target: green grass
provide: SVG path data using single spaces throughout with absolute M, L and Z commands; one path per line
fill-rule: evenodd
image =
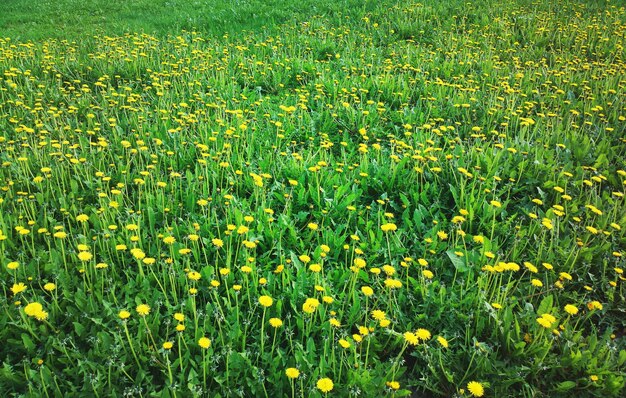
M 295 2 L 220 4 L 192 12 L 202 21 L 187 25 L 193 4 L 181 3 L 166 14 L 150 3 L 139 13 L 135 8 L 95 10 L 98 3 L 48 3 L 28 11 L 11 6 L 0 18 L 13 21 L 0 40 L 0 393 L 3 397 L 124 396 L 164 397 L 273 396 L 324 397 L 332 379 L 331 397 L 415 397 L 623 397 L 626 383 L 626 261 L 626 61 L 626 9 L 616 2 L 576 1 L 446 2 L 430 0 L 421 3 L 371 2 L 362 7 L 319 1 L 316 9 Z M 58 17 L 64 23 L 23 27 Z
M 274 0 L 196 0 L 192 1 L 178 0 L 144 0 L 122 1 L 82 0 L 67 0 L 34 2 L 25 0 L 4 0 L 0 17 L 0 30 L 2 36 L 22 40 L 52 38 L 75 40 L 96 34 L 117 35 L 129 32 L 142 32 L 150 34 L 164 35 L 185 30 L 196 30 L 205 34 L 220 36 L 224 34 L 237 35 L 244 31 L 257 31 L 263 29 L 276 29 L 277 25 L 321 15 L 337 20 L 347 16 L 355 15 L 385 4 L 385 2 L 350 0 L 333 1 L 327 0 L 278 1 Z

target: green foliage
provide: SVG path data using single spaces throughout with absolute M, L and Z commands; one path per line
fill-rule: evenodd
M 94 0 L 29 3 L 11 0 L 0 17 L 4 38 L 0 38 L 0 290 L 0 391 L 7 396 L 324 396 L 331 378 L 336 396 L 623 396 L 625 389 L 624 259 L 626 254 L 624 94 L 626 10 L 609 2 L 430 2 L 128 2 L 118 6 Z

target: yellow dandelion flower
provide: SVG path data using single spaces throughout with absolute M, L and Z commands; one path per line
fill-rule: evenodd
M 15 283 L 10 289 L 14 295 L 16 295 L 26 290 L 27 288 L 27 286 L 23 283 L 19 282 L 21 283 Z
M 205 337 L 201 337 L 198 341 L 198 345 L 202 348 L 204 349 L 208 349 L 211 345 L 211 341 L 209 338 Z
M 418 339 L 426 341 L 430 339 L 431 337 L 431 332 L 426 329 L 420 328 L 416 330 L 415 334 L 418 338 Z
M 264 307 L 269 307 L 273 304 L 273 300 L 270 296 L 264 295 L 262 296 L 260 296 L 258 300 L 260 305 L 261 304 Z
M 381 230 L 384 232 L 390 232 L 398 230 L 396 224 L 392 223 L 388 223 L 381 225 Z
M 300 373 L 300 372 L 298 369 L 294 368 L 287 368 L 285 371 L 286 376 L 290 379 L 295 379 L 299 377 Z
M 145 304 L 141 304 L 136 307 L 136 312 L 141 316 L 145 316 L 149 314 L 151 309 L 149 305 Z
M 566 306 L 565 304 L 564 310 L 570 315 L 576 315 L 578 312 L 579 311 L 577 307 L 573 305 L 569 304 L 567 304 Z
M 81 261 L 86 262 L 92 259 L 93 257 L 93 256 L 90 252 L 84 251 L 82 251 L 78 253 L 78 257 Z
M 482 397 L 484 394 L 484 389 L 483 385 L 479 382 L 475 381 L 470 381 L 467 385 L 467 390 L 475 397 Z
M 334 386 L 333 381 L 329 378 L 323 378 L 318 380 L 316 385 L 318 389 L 324 393 L 327 393 L 333 390 Z
M 283 324 L 282 320 L 278 318 L 270 318 L 269 322 L 272 327 L 277 328 L 281 327 Z

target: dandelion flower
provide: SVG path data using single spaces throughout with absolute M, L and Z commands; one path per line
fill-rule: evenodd
M 578 312 L 578 308 L 575 306 L 570 304 L 566 304 L 568 305 L 565 305 L 564 310 L 570 315 L 576 315 Z
M 381 230 L 384 232 L 396 231 L 397 229 L 397 228 L 396 224 L 392 223 L 387 223 L 382 225 L 381 226 Z
M 386 386 L 393 390 L 398 390 L 400 387 L 400 383 L 396 381 L 388 381 L 387 383 L 386 381 Z
M 195 271 L 190 271 L 189 273 L 188 271 L 187 277 L 191 280 L 198 281 L 200 278 L 201 280 L 201 274 Z
M 270 318 L 269 322 L 272 327 L 277 328 L 281 327 L 283 324 L 282 320 L 278 318 Z
M 328 393 L 332 390 L 334 386 L 333 381 L 329 378 L 322 378 L 317 381 L 317 388 L 324 393 Z
M 303 311 L 310 314 L 314 312 L 320 304 L 319 300 L 318 300 L 314 298 L 308 298 L 305 302 L 302 307 Z
M 270 296 L 264 295 L 265 296 L 260 296 L 258 300 L 260 305 L 261 304 L 264 307 L 269 307 L 273 304 L 273 300 Z
M 86 262 L 92 259 L 93 255 L 89 252 L 85 251 L 83 251 L 78 254 L 78 257 L 81 261 Z
M 44 310 L 41 304 L 37 302 L 32 302 L 34 303 L 30 303 L 24 307 L 24 312 L 29 316 L 35 316 L 35 314 L 39 313 Z
M 149 314 L 150 310 L 151 309 L 149 305 L 145 304 L 141 304 L 136 307 L 136 312 L 141 316 L 145 316 Z
M 386 313 L 380 310 L 373 310 L 371 314 L 372 318 L 378 321 L 382 320 L 386 318 Z
M 339 342 L 342 348 L 347 349 L 351 347 L 351 345 L 348 341 L 344 339 L 340 339 Z
M 286 376 L 290 379 L 295 379 L 299 377 L 300 373 L 300 372 L 298 369 L 294 368 L 287 368 L 285 371 Z
M 122 310 L 118 313 L 118 317 L 123 320 L 125 320 L 129 318 L 131 314 L 130 313 L 130 312 L 126 310 Z
M 16 295 L 26 290 L 27 288 L 27 286 L 23 283 L 20 282 L 20 283 L 13 284 L 13 285 L 10 289 L 14 295 Z
M 205 337 L 201 337 L 198 341 L 198 345 L 202 348 L 204 349 L 208 349 L 211 345 L 211 341 L 209 338 Z
M 420 328 L 416 330 L 415 334 L 420 340 L 424 340 L 425 341 L 430 339 L 431 337 L 431 332 L 426 329 Z
M 419 340 L 416 334 L 412 332 L 405 332 L 403 335 L 404 338 L 407 343 L 411 345 L 417 345 L 419 342 Z
M 467 385 L 467 390 L 475 397 L 482 397 L 484 394 L 484 389 L 483 385 L 479 382 L 474 381 L 470 381 Z

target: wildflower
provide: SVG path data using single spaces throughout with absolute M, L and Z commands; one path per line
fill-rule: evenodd
M 270 318 L 269 322 L 272 327 L 277 328 L 281 327 L 283 324 L 282 320 L 278 318 Z
M 265 296 L 260 296 L 258 300 L 260 305 L 261 304 L 264 307 L 269 307 L 273 304 L 273 300 L 270 296 L 264 295 Z
M 386 382 L 387 387 L 388 387 L 393 390 L 397 390 L 401 387 L 400 386 L 399 382 L 395 381 L 390 381 Z
M 340 339 L 339 342 L 342 348 L 347 349 L 351 347 L 351 345 L 348 341 L 344 339 Z
M 360 288 L 362 289 L 361 290 L 364 295 L 368 297 L 372 296 L 374 292 L 372 288 L 368 286 L 364 286 Z
M 467 385 L 467 390 L 475 397 L 482 397 L 484 394 L 484 389 L 483 385 L 479 382 L 474 381 L 470 381 Z
M 131 314 L 126 310 L 122 310 L 118 313 L 118 317 L 123 320 L 125 320 L 129 318 Z
M 168 236 L 164 238 L 163 237 L 163 242 L 168 245 L 175 243 L 176 239 L 172 236 Z
M 78 253 L 78 257 L 81 261 L 86 262 L 92 259 L 93 257 L 93 256 L 90 252 L 84 251 L 80 251 L 82 252 Z
M 500 202 L 495 200 L 491 200 L 493 201 L 490 201 L 490 203 L 493 207 L 498 208 L 500 208 L 502 206 Z
M 531 282 L 531 284 L 535 287 L 542 287 L 543 285 L 543 284 L 540 280 L 536 279 L 532 279 Z
M 576 306 L 569 304 L 567 305 L 565 305 L 564 310 L 570 315 L 575 315 L 578 313 L 578 309 Z
M 56 285 L 54 283 L 48 282 L 50 283 L 46 283 L 43 287 L 43 289 L 50 292 L 56 289 Z
M 42 310 L 34 314 L 34 316 L 37 320 L 42 321 L 46 320 L 48 318 L 48 314 L 47 312 Z
M 397 229 L 397 228 L 396 224 L 392 223 L 387 223 L 382 225 L 381 226 L 381 230 L 384 232 L 396 231 Z
M 164 350 L 170 350 L 173 346 L 173 342 L 169 341 L 165 342 L 164 342 L 162 346 Z
M 29 316 L 34 316 L 38 313 L 42 312 L 43 308 L 41 304 L 37 302 L 32 302 L 34 303 L 30 303 L 25 307 L 24 308 L 24 312 Z
M 318 380 L 316 385 L 318 389 L 324 393 L 328 393 L 332 390 L 334 386 L 333 381 L 329 378 L 323 378 Z
M 204 349 L 208 349 L 211 345 L 211 341 L 209 338 L 205 337 L 201 337 L 198 341 L 198 345 L 202 348 Z
M 549 230 L 552 230 L 554 226 L 553 225 L 551 220 L 547 218 L 543 218 L 542 221 L 542 225 Z
M 145 316 L 149 314 L 150 310 L 151 309 L 149 305 L 145 304 L 141 304 L 136 307 L 136 312 L 141 316 Z
M 13 270 L 17 269 L 19 267 L 19 263 L 15 261 L 7 263 L 7 267 L 8 269 Z
M 303 311 L 310 314 L 314 312 L 320 304 L 319 300 L 318 300 L 314 298 L 307 298 L 305 302 L 302 307 Z
M 319 273 L 320 272 L 322 268 L 320 264 L 314 263 L 316 264 L 312 264 L 309 266 L 309 270 L 315 273 Z
M 407 343 L 411 345 L 416 345 L 419 343 L 419 339 L 417 335 L 415 333 L 411 332 L 405 332 L 403 335 L 404 338 Z
M 602 310 L 603 308 L 603 307 L 601 303 L 597 301 L 592 301 L 588 303 L 587 306 L 590 311 L 595 310 Z
M 185 318 L 184 314 L 180 313 L 175 313 L 173 318 L 179 322 L 183 322 L 185 319 Z
M 187 273 L 187 277 L 191 280 L 198 281 L 200 278 L 201 280 L 201 274 L 195 271 L 191 271 Z
M 76 221 L 81 222 L 85 222 L 89 220 L 89 216 L 85 214 L 81 214 L 76 217 Z
M 285 371 L 286 376 L 290 379 L 295 379 L 299 377 L 300 373 L 298 369 L 294 368 L 287 368 Z
M 366 266 L 366 262 L 364 259 L 360 258 L 355 258 L 353 262 L 355 267 L 359 269 L 361 269 L 365 267 Z
M 13 285 L 10 290 L 11 290 L 14 295 L 16 295 L 26 290 L 27 288 L 25 284 L 20 282 L 20 283 L 13 284 Z
M 448 348 L 449 346 L 449 342 L 444 337 L 440 336 L 438 336 L 437 339 L 438 343 L 444 348 Z
M 372 318 L 379 321 L 385 319 L 386 317 L 386 313 L 380 310 L 373 310 L 371 314 Z
M 311 259 L 308 255 L 304 254 L 303 254 L 298 257 L 301 262 L 305 264 L 306 264 L 311 261 Z
M 431 332 L 426 329 L 420 328 L 416 330 L 415 335 L 419 338 L 417 339 L 423 340 L 425 341 L 430 339 L 431 337 Z
M 402 282 L 398 280 L 390 278 L 385 280 L 385 286 L 391 289 L 401 288 L 402 286 Z

